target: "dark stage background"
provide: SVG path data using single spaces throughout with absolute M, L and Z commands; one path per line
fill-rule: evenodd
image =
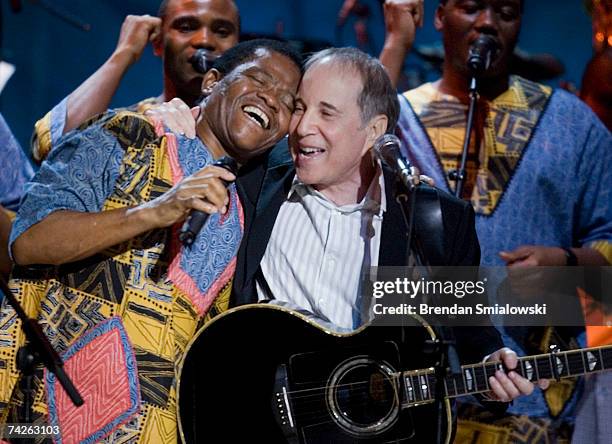
M 94 71 L 113 52 L 124 15 L 130 14 L 155 14 L 159 1 L 153 0 L 22 0 L 22 11 L 16 14 L 9 9 L 9 0 L 0 0 L 2 7 L 2 37 L 3 59 L 15 65 L 17 70 L 0 95 L 0 110 L 26 151 L 34 122 Z M 555 86 L 562 80 L 569 80 L 578 86 L 584 66 L 591 56 L 591 21 L 581 0 L 527 0 L 520 43 L 521 49 L 531 52 L 547 52 L 561 60 L 566 69 L 565 75 L 547 82 Z M 355 18 L 351 18 L 341 30 L 336 29 L 336 19 L 343 0 L 236 0 L 241 12 L 243 33 L 257 33 L 280 36 L 291 39 L 308 39 L 318 44 L 326 42 L 338 46 L 357 45 L 353 28 Z M 161 90 L 161 64 L 149 47 L 124 79 L 112 105 L 116 106 L 129 105 L 144 97 L 155 95 Z M 371 13 L 367 19 L 369 43 L 361 47 L 376 56 L 380 50 L 385 36 L 381 9 L 378 0 L 361 0 L 370 7 Z M 425 26 L 417 34 L 416 45 L 433 45 L 440 41 L 432 23 L 437 0 L 425 0 Z M 51 14 L 43 8 L 43 4 L 49 4 L 83 22 L 91 24 L 91 29 L 88 33 Z M 411 56 L 406 65 L 407 69 L 427 79 L 435 75 L 434 71 L 428 71 L 419 58 Z

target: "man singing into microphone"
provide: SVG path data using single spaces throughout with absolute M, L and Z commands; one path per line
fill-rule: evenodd
M 462 197 L 471 202 L 476 214 L 476 228 L 482 249 L 482 266 L 559 265 L 604 265 L 612 262 L 612 190 L 607 184 L 612 183 L 612 136 L 590 110 L 572 95 L 510 74 L 510 61 L 519 36 L 523 7 L 523 0 L 441 0 L 435 14 L 435 28 L 442 33 L 445 52 L 442 78 L 405 93 L 400 97 L 401 113 L 398 125 L 406 155 L 424 173 L 433 178 L 437 186 L 450 192 L 454 191 L 454 182 L 447 180 L 449 171 L 458 169 L 465 131 L 469 86 L 471 74 L 466 62 L 470 48 L 482 35 L 493 39 L 492 63 L 480 80 L 480 97 L 467 161 L 467 176 Z M 459 433 L 466 442 L 474 442 L 478 436 L 494 435 L 491 440 L 509 440 L 519 442 L 552 442 L 562 439 L 570 425 L 578 392 L 571 381 L 553 384 L 546 394 L 538 391 L 531 396 L 516 401 L 508 411 L 514 415 L 500 419 L 494 426 L 483 412 L 484 424 L 478 425 L 472 416 Z M 516 328 L 503 334 L 505 344 L 524 352 L 530 330 Z M 414 36 L 413 16 L 407 13 L 394 21 L 396 34 Z M 549 341 L 559 343 L 548 331 L 530 339 L 547 351 Z M 397 36 L 387 35 L 388 47 L 398 41 Z M 396 45 L 394 55 L 403 50 Z
M 36 422 L 60 427 L 63 442 L 98 441 L 105 437 L 151 443 L 177 443 L 175 392 L 177 383 L 175 371 L 192 336 L 206 315 L 226 308 L 240 242 L 244 229 L 244 215 L 252 210 L 248 200 L 237 198 L 267 164 L 267 152 L 287 131 L 301 71 L 301 57 L 286 44 L 268 40 L 252 40 L 228 50 L 204 77 L 202 91 L 205 96 L 196 130 L 198 138 L 190 139 L 169 133 L 159 137 L 150 123 L 141 115 L 128 112 L 109 113 L 76 132 L 70 133 L 42 166 L 29 187 L 11 233 L 11 249 L 17 265 L 53 264 L 42 272 L 17 266 L 10 284 L 30 316 L 38 319 L 51 342 L 66 361 L 65 367 L 86 403 L 76 411 L 58 387 L 39 371 L 33 414 Z M 18 422 L 16 402 L 20 398 L 15 356 L 24 339 L 13 310 L 5 306 L 0 318 L 0 422 Z M 189 249 L 180 247 L 176 230 L 193 209 L 212 214 Z M 236 177 L 224 169 L 210 165 L 215 157 L 230 155 L 243 167 L 238 174 L 238 184 L 227 191 L 222 180 L 231 182 Z

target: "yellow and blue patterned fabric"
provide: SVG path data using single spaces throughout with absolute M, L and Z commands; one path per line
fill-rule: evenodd
M 476 212 L 476 227 L 481 249 L 481 264 L 485 266 L 504 266 L 498 252 L 512 250 L 524 244 L 573 247 L 588 246 L 600 252 L 612 263 L 612 167 L 612 136 L 587 106 L 572 95 L 515 76 L 510 79 L 509 89 L 491 102 L 480 101 L 482 132 L 474 134 L 467 164 L 468 181 L 463 197 L 470 199 Z M 437 186 L 449 192 L 455 188 L 447 179 L 448 171 L 457 168 L 462 150 L 467 108 L 454 97 L 441 93 L 430 83 L 400 95 L 401 111 L 398 128 L 404 154 L 424 173 L 433 178 Z M 572 422 L 581 386 L 565 380 L 545 392 L 536 389 L 533 395 L 515 400 L 507 411 L 513 415 L 499 427 L 474 420 L 466 422 L 474 433 L 467 431 L 461 424 L 458 435 L 459 442 L 506 442 L 529 443 L 549 442 L 548 433 L 564 422 Z M 500 327 L 504 343 L 522 355 L 526 354 L 523 341 L 517 335 L 518 327 L 511 333 Z M 576 345 L 585 346 L 583 333 Z M 473 441 L 475 433 L 482 437 L 482 441 Z M 542 337 L 541 346 L 547 347 L 546 341 Z M 485 422 L 491 419 L 483 413 Z
M 37 163 L 41 163 L 48 155 L 50 151 L 60 143 L 65 128 L 68 97 L 66 97 L 56 105 L 44 116 L 35 123 L 31 143 L 31 151 L 32 157 Z M 151 97 L 123 109 L 127 111 L 133 111 L 139 113 L 143 113 L 151 107 L 162 103 L 159 97 Z M 89 122 L 86 122 L 82 125 L 87 126 Z
M 108 442 L 173 443 L 177 441 L 176 392 L 178 367 L 188 342 L 210 313 L 219 313 L 227 308 L 237 253 L 243 230 L 243 216 L 236 189 L 231 185 L 229 211 L 224 215 L 212 214 L 189 250 L 179 246 L 176 234 L 179 225 L 166 229 L 152 230 L 82 261 L 50 269 L 34 271 L 17 267 L 9 284 L 29 315 L 40 322 L 44 332 L 65 360 L 65 368 L 86 401 L 78 410 L 71 404 L 53 376 L 39 369 L 35 376 L 36 394 L 34 402 L 35 423 L 57 425 L 62 432 L 55 442 Z M 128 112 L 109 113 L 85 128 L 68 134 L 44 163 L 29 186 L 11 236 L 11 243 L 24 231 L 56 210 L 94 212 L 134 206 L 157 198 L 182 179 L 212 162 L 212 157 L 201 141 L 168 134 L 159 137 L 152 126 L 140 115 Z M 5 302 L 0 313 L 0 421 L 18 422 L 18 406 L 22 400 L 15 361 L 17 350 L 25 341 L 15 312 Z
M 559 90 L 552 93 L 548 88 L 513 75 L 509 90 L 487 105 L 484 137 L 472 139 L 480 141 L 478 152 L 473 147 L 467 173 L 472 185 L 469 197 L 477 215 L 476 225 L 482 252 L 482 265 L 504 265 L 498 255 L 498 251 L 509 251 L 523 244 L 559 246 L 589 246 L 599 251 L 612 262 L 612 186 L 612 168 L 612 136 L 587 106 L 570 94 Z M 400 95 L 401 112 L 398 128 L 404 154 L 424 173 L 432 177 L 439 188 L 452 192 L 454 186 L 447 180 L 447 173 L 457 165 L 462 147 L 467 107 L 453 97 L 439 93 L 431 83 Z

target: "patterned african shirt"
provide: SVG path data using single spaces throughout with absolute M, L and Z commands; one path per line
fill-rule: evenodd
M 67 107 L 68 97 L 65 97 L 62 101 L 55 106 L 43 117 L 35 123 L 31 143 L 31 151 L 32 157 L 36 162 L 40 163 L 45 160 L 51 150 L 59 144 L 63 134 L 66 121 Z M 148 109 L 161 103 L 158 97 L 151 97 L 125 108 L 120 109 L 139 113 L 143 113 Z M 89 122 L 84 122 L 83 127 L 89 126 Z M 94 120 L 100 117 L 93 117 Z
M 46 335 L 65 361 L 65 368 L 86 402 L 81 408 L 74 408 L 53 375 L 39 368 L 35 376 L 34 423 L 59 426 L 62 435 L 55 442 L 112 442 L 173 443 L 177 441 L 177 385 L 180 364 L 188 343 L 205 318 L 226 308 L 238 249 L 243 229 L 243 218 L 235 187 L 231 185 L 229 211 L 224 215 L 212 214 L 190 248 L 181 248 L 177 239 L 178 225 L 168 229 L 153 230 L 84 260 L 51 269 L 34 271 L 18 268 L 14 271 L 10 286 L 30 317 L 38 319 Z M 201 142 L 168 134 L 158 137 L 151 125 L 139 115 L 127 112 L 111 112 L 85 128 L 66 135 L 44 163 L 29 186 L 11 234 L 11 244 L 19 235 L 54 211 L 98 212 L 138 205 L 161 195 L 182 179 L 212 162 L 211 155 Z M 17 383 L 20 375 L 15 366 L 16 352 L 25 341 L 16 314 L 6 303 L 0 312 L 0 421 L 18 422 L 18 406 L 23 398 Z
M 482 253 L 481 265 L 500 266 L 505 264 L 497 254 L 501 251 L 510 251 L 524 244 L 575 247 L 587 246 L 599 250 L 612 264 L 612 136 L 587 106 L 571 95 L 518 77 L 511 77 L 508 90 L 491 102 L 480 100 L 477 120 L 482 131 L 473 134 L 467 165 L 467 182 L 462 197 L 471 200 L 476 213 L 476 226 Z M 454 184 L 447 179 L 448 171 L 458 168 L 463 144 L 467 107 L 452 96 L 442 94 L 429 83 L 399 96 L 401 108 L 399 131 L 404 153 L 421 172 L 433 178 L 437 186 L 449 192 L 454 191 Z M 508 410 L 513 415 L 528 415 L 539 420 L 531 422 L 524 416 L 509 420 L 500 427 L 470 422 L 484 442 L 541 442 L 548 442 L 547 429 L 566 421 L 571 423 L 580 385 L 564 379 L 545 392 L 536 389 L 533 395 L 515 400 Z M 524 344 L 502 328 L 503 343 L 524 355 Z M 458 436 L 459 442 L 472 442 L 474 435 L 462 428 L 461 421 Z M 549 347 L 546 333 L 541 339 L 541 347 Z

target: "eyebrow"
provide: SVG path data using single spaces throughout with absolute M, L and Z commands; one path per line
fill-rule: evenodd
M 276 84 L 277 80 L 271 74 L 257 66 L 252 66 L 245 69 L 243 73 L 250 74 L 255 73 L 263 75 L 266 79 L 266 81 L 272 83 Z M 281 90 L 282 95 L 282 99 L 286 98 L 291 100 L 293 106 L 293 102 L 297 100 L 295 93 L 292 92 L 286 89 Z
M 180 15 L 176 17 L 171 21 L 170 25 L 175 26 L 178 24 L 186 22 L 187 23 L 200 23 L 201 21 L 199 16 L 191 14 L 186 14 L 184 15 Z M 217 18 L 212 21 L 210 27 L 216 27 L 225 26 L 229 28 L 234 32 L 237 28 L 234 23 L 230 20 L 222 18 Z
M 341 111 L 333 105 L 330 103 L 324 101 L 320 101 L 320 106 L 329 110 L 333 111 L 337 113 L 341 113 Z
M 235 31 L 237 27 L 236 26 L 232 21 L 225 19 L 217 18 L 219 19 L 215 19 L 211 24 L 211 27 L 220 26 L 224 26 L 229 28 L 233 31 Z
M 199 22 L 199 18 L 194 15 L 186 14 L 185 15 L 181 15 L 174 17 L 170 24 L 175 25 L 176 23 L 187 22 Z
M 273 76 L 266 71 L 257 66 L 251 66 L 245 69 L 246 74 L 247 73 L 256 73 L 265 76 L 267 81 L 274 82 L 275 80 Z
M 278 83 L 278 81 L 273 75 L 257 66 L 252 66 L 244 70 L 245 73 L 250 74 L 255 73 L 260 74 L 265 77 L 267 82 L 274 83 L 274 84 Z M 287 90 L 283 90 L 283 92 L 291 96 L 293 101 L 294 97 L 295 99 L 295 94 L 294 94 Z

